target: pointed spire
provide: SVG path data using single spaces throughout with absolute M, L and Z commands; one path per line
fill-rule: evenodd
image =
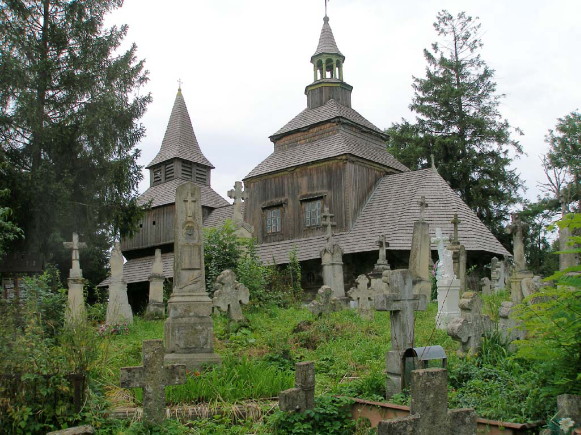
M 329 17 L 325 15 L 324 19 L 324 23 L 321 32 L 320 36 L 319 43 L 316 50 L 311 59 L 323 53 L 328 54 L 334 54 L 343 57 L 337 46 L 332 30 L 329 24 Z
M 180 84 L 160 150 L 156 156 L 149 164 L 146 168 L 149 168 L 159 163 L 176 158 L 182 159 L 210 167 L 214 168 L 203 154 L 198 144 L 182 92 Z

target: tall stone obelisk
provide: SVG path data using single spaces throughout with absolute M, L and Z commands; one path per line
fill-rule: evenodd
M 179 185 L 176 191 L 174 230 L 174 274 L 172 295 L 168 302 L 168 318 L 165 324 L 165 364 L 185 364 L 188 370 L 196 369 L 206 364 L 220 363 L 221 359 L 213 350 L 213 338 L 212 302 L 205 289 L 201 196 L 200 187 L 191 182 Z

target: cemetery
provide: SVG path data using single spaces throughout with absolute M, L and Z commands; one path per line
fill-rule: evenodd
M 330 28 L 326 2 L 319 44 L 311 59 L 314 81 L 306 87 L 307 107 L 270 137 L 274 150 L 227 193 L 228 201 L 210 186 L 213 167 L 197 141 L 180 83 L 160 150 L 145 169 L 150 174 L 149 187 L 137 196 L 138 165 L 121 166 L 143 133 L 136 123 L 148 98 L 136 102 L 131 116 L 113 111 L 114 100 L 127 109 L 128 101 L 105 97 L 87 119 L 77 151 L 81 156 L 104 137 L 112 150 L 108 156 L 89 156 L 99 169 L 74 182 L 69 179 L 54 192 L 71 192 L 72 209 L 61 210 L 43 184 L 59 178 L 37 162 L 63 145 L 74 129 L 68 125 L 48 134 L 48 121 L 32 122 L 30 135 L 1 129 L 2 137 L 47 145 L 31 153 L 31 190 L 39 190 L 32 204 L 0 205 L 0 433 L 70 435 L 95 434 L 285 434 L 424 435 L 581 434 L 581 210 L 578 156 L 568 156 L 566 147 L 579 138 L 548 136 L 552 147 L 544 166 L 550 185 L 560 189 L 532 204 L 508 197 L 496 208 L 481 202 L 493 189 L 446 177 L 467 163 L 447 149 L 437 160 L 421 151 L 421 167 L 411 165 L 395 144 L 403 135 L 396 125 L 382 131 L 350 107 L 352 87 L 343 80 L 345 59 Z M 456 24 L 466 32 L 456 43 L 466 43 L 479 28 L 462 12 L 455 17 L 442 10 L 434 24 L 441 37 Z M 131 89 L 147 81 L 131 50 L 113 66 L 134 66 L 113 89 Z M 100 40 L 106 61 L 125 33 L 113 31 L 111 40 Z M 110 176 L 109 187 L 89 199 L 88 186 Z M 0 7 L 0 18 L 16 20 L 24 10 Z M 10 218 L 26 210 L 32 217 L 21 230 Z M 84 6 L 75 3 L 62 17 L 80 20 Z M 3 157 L 13 155 L 0 148 L 0 175 L 10 173 Z M 64 178 L 84 171 L 74 166 L 57 172 Z M 486 116 L 500 118 L 494 95 Z M 405 144 L 420 144 L 426 137 L 409 137 L 405 126 Z M 88 27 L 101 30 L 102 10 Z M 0 185 L 0 198 L 9 194 L 13 184 Z M 471 53 L 482 45 L 477 38 L 466 49 Z M 450 140 L 429 142 L 434 150 Z M 497 164 L 486 162 L 476 176 Z M 6 96 L 5 107 L 18 103 Z M 475 199 L 478 189 L 489 192 Z

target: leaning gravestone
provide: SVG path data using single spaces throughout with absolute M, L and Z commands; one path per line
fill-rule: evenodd
M 413 230 L 409 262 L 409 267 L 414 279 L 414 286 L 413 293 L 425 295 L 428 301 L 431 299 L 431 289 L 430 268 L 431 254 L 431 241 L 429 233 L 429 224 L 424 219 L 425 210 L 428 206 L 423 195 L 418 203 L 420 207 L 420 219 L 414 223 Z
M 121 368 L 121 378 L 120 385 L 124 388 L 143 388 L 143 420 L 148 423 L 159 424 L 164 420 L 166 415 L 165 396 L 165 386 L 183 384 L 186 380 L 186 366 L 181 364 L 164 366 L 164 350 L 162 340 L 145 340 L 143 343 L 143 365 L 136 367 L 127 367 Z
M 214 286 L 213 306 L 227 312 L 230 319 L 237 322 L 241 322 L 245 320 L 244 316 L 241 309 L 241 304 L 248 304 L 250 295 L 249 289 L 243 284 L 236 281 L 236 274 L 231 270 L 227 269 L 220 273 Z
M 281 411 L 299 412 L 303 412 L 314 408 L 315 374 L 315 367 L 314 362 L 302 362 L 295 365 L 295 388 L 290 389 L 280 392 L 279 397 L 279 407 Z
M 333 292 L 331 288 L 324 285 L 318 291 L 316 298 L 308 304 L 307 309 L 316 316 L 322 316 L 341 309 L 341 304 L 339 300 L 333 296 Z
M 447 370 L 439 368 L 412 370 L 410 416 L 382 421 L 378 425 L 378 435 L 475 435 L 477 430 L 476 414 L 473 409 L 447 409 L 448 399 Z
M 390 287 L 393 293 L 376 295 L 374 301 L 375 309 L 379 311 L 390 311 L 391 327 L 391 350 L 387 353 L 386 360 L 388 378 L 386 389 L 388 398 L 401 391 L 402 385 L 401 359 L 403 353 L 406 349 L 414 347 L 414 324 L 415 318 L 414 311 L 426 310 L 427 299 L 425 295 L 413 294 L 413 282 L 412 273 L 408 270 L 395 270 L 389 272 Z
M 372 307 L 373 309 L 373 300 L 377 292 L 371 287 L 369 278 L 365 275 L 361 273 L 356 280 L 357 286 L 350 289 L 348 295 L 350 298 L 357 302 L 357 309 L 360 316 L 364 318 L 369 319 L 373 317 Z
M 68 299 L 66 315 L 66 319 L 67 323 L 72 323 L 82 321 L 86 318 L 86 313 L 84 297 L 83 293 L 84 281 L 81 268 L 80 267 L 80 259 L 79 250 L 87 247 L 86 243 L 80 242 L 78 234 L 74 232 L 72 236 L 72 242 L 64 242 L 63 245 L 66 248 L 71 249 L 72 253 L 72 266 L 69 273 L 68 284 Z
M 185 364 L 189 370 L 200 368 L 202 365 L 221 362 L 220 357 L 214 353 L 213 344 L 214 336 L 212 314 L 212 302 L 207 293 L 205 288 L 201 198 L 200 187 L 190 181 L 177 187 L 176 193 L 174 231 L 174 268 L 173 291 L 168 303 L 168 318 L 165 323 L 164 331 L 166 350 L 165 362 L 170 364 L 174 363 Z
M 109 287 L 109 297 L 106 316 L 106 322 L 108 325 L 133 324 L 133 316 L 131 307 L 128 302 L 127 289 L 127 285 L 123 277 L 123 257 L 119 242 L 115 242 L 114 247 L 111 252 L 110 263 L 111 275 Z
M 493 321 L 487 316 L 482 314 L 482 303 L 478 294 L 474 292 L 465 292 L 460 300 L 459 304 L 461 311 L 461 317 L 452 320 L 448 325 L 447 330 L 448 334 L 455 340 L 461 342 L 461 349 L 457 352 L 461 355 L 472 354 L 476 354 L 481 344 L 483 335 L 487 332 L 493 329 Z
M 163 301 L 163 286 L 165 279 L 162 260 L 161 249 L 156 249 L 154 260 L 149 277 L 149 299 L 145 315 L 147 319 L 165 318 L 165 305 Z

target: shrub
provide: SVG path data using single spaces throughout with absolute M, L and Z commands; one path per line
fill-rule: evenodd
M 235 233 L 236 229 L 230 220 L 227 220 L 222 227 L 214 228 L 204 228 L 204 251 L 205 273 L 206 288 L 211 298 L 212 297 L 214 284 L 219 274 L 226 269 L 236 270 L 238 261 L 242 253 L 242 247 L 243 243 L 236 237 Z

